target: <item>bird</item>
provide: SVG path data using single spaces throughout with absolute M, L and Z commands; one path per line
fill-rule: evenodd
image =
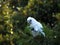
M 36 19 L 32 17 L 28 17 L 27 19 L 27 23 L 29 23 L 29 28 L 30 26 L 31 30 L 33 37 L 34 37 L 40 34 L 41 35 L 42 34 L 45 38 L 45 33 L 43 31 L 43 27 L 41 23 L 36 20 Z

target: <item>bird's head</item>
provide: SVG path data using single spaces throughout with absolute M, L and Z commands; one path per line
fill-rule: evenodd
M 28 17 L 27 20 L 27 21 L 30 25 L 32 21 L 32 17 Z

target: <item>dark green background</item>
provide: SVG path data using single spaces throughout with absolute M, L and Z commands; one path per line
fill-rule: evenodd
M 60 45 L 60 0 L 0 0 L 0 45 Z M 37 21 L 41 22 L 44 28 L 45 29 L 43 29 L 46 35 L 46 36 L 44 39 L 42 36 L 38 36 L 34 38 L 32 36 L 29 27 L 28 29 L 28 25 L 26 21 L 27 17 L 29 17 L 30 16 L 34 17 Z

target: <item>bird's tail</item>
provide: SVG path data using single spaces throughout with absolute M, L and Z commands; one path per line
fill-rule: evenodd
M 43 32 L 40 33 L 45 37 L 45 33 Z

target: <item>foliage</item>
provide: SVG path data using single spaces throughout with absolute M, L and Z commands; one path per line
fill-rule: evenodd
M 60 39 L 59 41 L 60 37 L 60 0 L 0 0 L 0 45 L 60 45 Z M 44 28 L 45 29 L 43 29 L 46 34 L 46 36 L 44 39 L 42 36 L 38 36 L 34 38 L 32 36 L 29 27 L 28 29 L 28 25 L 26 21 L 26 20 L 28 16 L 31 16 L 35 18 L 43 24 Z

